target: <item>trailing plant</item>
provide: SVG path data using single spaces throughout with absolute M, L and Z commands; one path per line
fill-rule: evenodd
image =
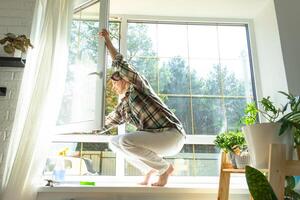
M 21 52 L 25 53 L 29 47 L 33 48 L 33 46 L 31 43 L 30 39 L 29 39 L 24 35 L 20 35 L 16 36 L 15 34 L 11 33 L 7 33 L 4 38 L 0 40 L 0 44 L 3 45 L 3 48 L 6 53 L 10 54 L 14 54 L 16 49 L 20 50 Z
M 241 150 L 246 148 L 246 143 L 244 135 L 241 131 L 228 131 L 221 133 L 215 137 L 217 138 L 214 140 L 214 144 L 225 152 L 227 153 L 229 152 L 233 152 L 234 154 L 234 150 L 238 148 L 241 149 Z

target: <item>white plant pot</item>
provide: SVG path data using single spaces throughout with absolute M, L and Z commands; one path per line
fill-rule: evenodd
M 251 165 L 256 168 L 261 169 L 268 169 L 269 148 L 269 144 L 286 144 L 287 148 L 287 158 L 292 160 L 293 150 L 293 138 L 291 132 L 286 132 L 279 136 L 279 132 L 281 124 L 279 123 L 263 123 L 247 126 L 242 127 L 242 131 L 244 132 L 250 155 L 251 161 Z

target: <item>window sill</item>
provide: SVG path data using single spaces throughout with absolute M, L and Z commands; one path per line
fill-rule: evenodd
M 103 193 L 101 192 L 110 193 L 150 193 L 154 192 L 156 193 L 161 193 L 168 194 L 166 193 L 176 194 L 180 194 L 184 193 L 195 194 L 199 193 L 204 194 L 204 193 L 211 194 L 218 194 L 218 186 L 211 184 L 194 184 L 190 185 L 186 184 L 170 184 L 164 187 L 141 186 L 134 184 L 125 184 L 127 185 L 122 184 L 118 185 L 119 184 L 110 185 L 102 183 L 102 185 L 97 183 L 96 186 L 82 186 L 69 184 L 51 187 L 42 186 L 38 190 L 39 193 L 60 193 L 58 192 L 67 193 L 71 193 L 75 192 L 80 193 Z M 249 194 L 248 188 L 241 187 L 239 188 L 235 187 L 230 190 L 230 194 Z

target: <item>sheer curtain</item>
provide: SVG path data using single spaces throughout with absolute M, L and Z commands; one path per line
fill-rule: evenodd
M 24 71 L 15 118 L 8 151 L 6 156 L 4 173 L 0 199 L 7 200 L 30 200 L 36 198 L 38 185 L 47 152 L 51 139 L 62 97 L 67 66 L 69 29 L 73 10 L 73 0 L 36 0 L 36 4 L 32 29 L 31 37 L 34 48 L 28 52 L 27 61 Z

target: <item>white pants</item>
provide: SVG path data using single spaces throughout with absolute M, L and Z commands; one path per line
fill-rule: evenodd
M 140 170 L 144 175 L 152 169 L 157 170 L 159 175 L 163 174 L 167 170 L 169 166 L 168 162 L 161 157 L 166 156 L 170 156 L 179 153 L 183 146 L 186 137 L 174 128 L 169 129 L 169 130 L 161 132 L 154 132 L 138 131 L 121 135 L 116 136 L 111 139 L 110 143 L 110 147 L 115 153 L 120 152 L 123 154 L 128 162 Z

